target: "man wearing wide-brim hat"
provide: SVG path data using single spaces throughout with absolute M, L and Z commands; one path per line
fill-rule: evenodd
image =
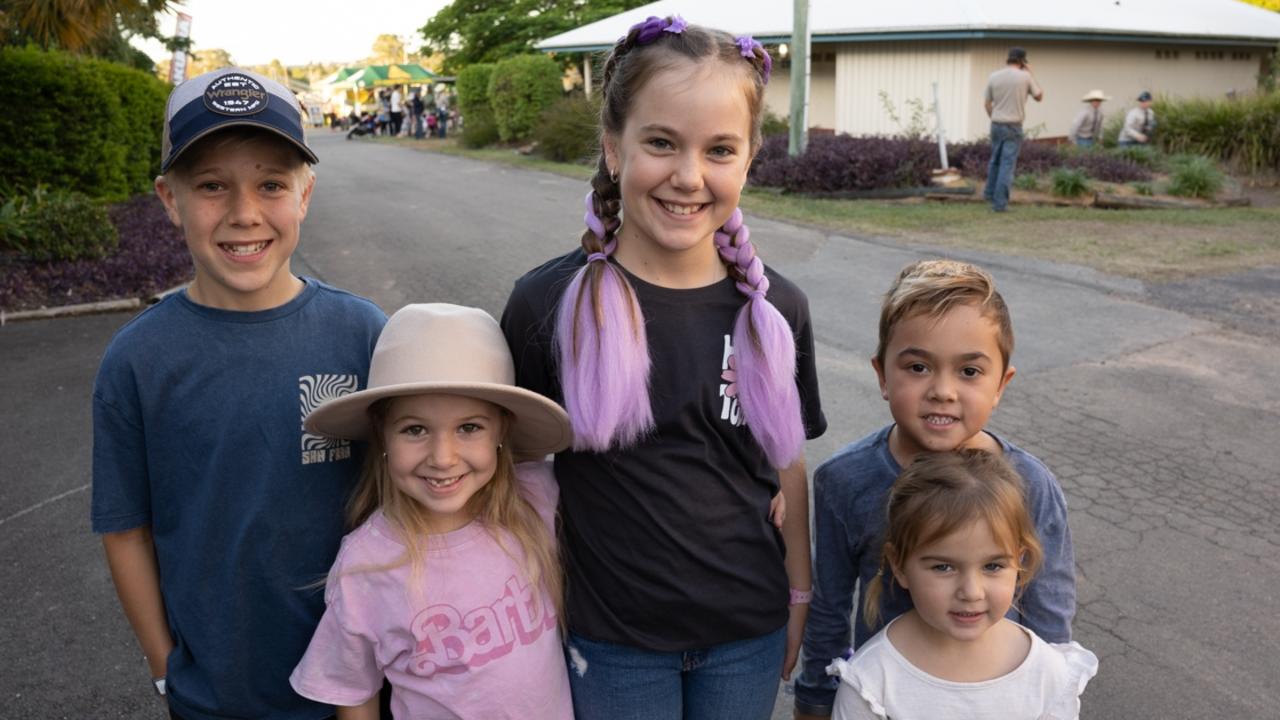
M 1030 96 L 1038 102 L 1043 99 L 1043 92 L 1031 73 L 1025 49 L 1013 46 L 1008 52 L 1006 67 L 991 74 L 984 93 L 984 107 L 991 120 L 991 137 L 992 151 L 984 194 L 995 212 L 1004 212 L 1007 208 L 1023 133 L 1022 127 L 1025 117 L 1026 98 Z
M 1100 108 L 1102 102 L 1110 99 L 1099 89 L 1093 89 L 1082 98 L 1082 102 L 1087 104 L 1076 116 L 1070 128 L 1068 137 L 1073 144 L 1083 148 L 1093 147 L 1095 143 L 1101 142 L 1103 131 L 1103 114 Z
M 1126 115 L 1125 121 L 1118 139 L 1118 143 L 1121 147 L 1150 144 L 1156 124 L 1154 113 L 1151 108 L 1153 98 L 1151 93 L 1144 90 L 1137 97 L 1138 107 L 1130 109 Z

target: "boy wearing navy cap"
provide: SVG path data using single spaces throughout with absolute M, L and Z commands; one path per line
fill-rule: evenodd
M 343 506 L 359 470 L 360 454 L 350 443 L 312 436 L 301 428 L 305 415 L 324 400 L 364 387 L 371 353 L 386 316 L 374 303 L 291 272 L 290 263 L 314 188 L 316 156 L 305 141 L 300 104 L 284 86 L 240 68 L 225 68 L 187 81 L 173 90 L 167 104 L 160 175 L 154 185 L 171 221 L 183 230 L 196 275 L 188 287 L 139 314 L 115 335 L 105 353 L 95 384 L 92 525 L 102 537 L 116 591 L 147 659 L 156 692 L 166 696 L 171 716 L 188 720 L 241 717 L 311 720 L 333 716 L 334 710 L 296 695 L 287 681 L 324 610 L 322 593 L 313 587 L 333 562 L 343 531 Z

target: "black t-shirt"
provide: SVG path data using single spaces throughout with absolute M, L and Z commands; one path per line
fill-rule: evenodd
M 561 539 L 567 564 L 567 618 L 572 631 L 588 638 L 659 651 L 682 651 L 765 635 L 787 623 L 788 588 L 782 536 L 767 518 L 770 499 L 780 490 L 778 476 L 742 420 L 732 383 L 731 346 L 734 319 L 746 300 L 730 278 L 700 289 L 674 290 L 653 285 L 627 273 L 644 315 L 652 365 L 650 394 L 656 430 L 632 448 L 604 453 L 562 452 L 554 460 L 561 491 Z M 574 272 L 586 262 L 585 253 L 579 249 L 533 270 L 518 281 L 503 314 L 502 327 L 513 352 L 518 385 L 563 402 L 552 343 L 556 307 Z M 797 339 L 797 378 L 807 438 L 820 436 L 827 426 L 820 405 L 807 299 L 795 285 L 766 268 L 771 285 L 768 297 L 792 326 Z

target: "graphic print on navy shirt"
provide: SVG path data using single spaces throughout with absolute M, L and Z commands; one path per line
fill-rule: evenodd
M 299 377 L 299 393 L 301 409 L 301 422 L 305 421 L 306 416 L 323 402 L 354 392 L 358 389 L 358 376 L 351 374 L 318 374 Z M 329 438 L 309 433 L 303 427 L 301 437 L 301 462 L 305 465 L 326 462 L 332 462 L 350 458 L 352 453 L 351 442 L 345 439 Z

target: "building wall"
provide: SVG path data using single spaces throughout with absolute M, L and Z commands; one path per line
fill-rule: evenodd
M 922 124 L 931 134 L 935 128 L 933 82 L 937 81 L 944 128 L 949 139 L 968 133 L 965 119 L 972 90 L 968 51 L 964 41 L 936 41 L 930 42 L 849 43 L 838 45 L 836 61 L 837 84 L 835 100 L 836 128 L 839 133 L 892 135 L 904 132 L 913 124 Z M 923 110 L 919 123 L 913 123 L 913 113 L 918 109 Z M 899 119 L 895 123 L 888 106 Z
M 836 94 L 836 55 L 831 45 L 817 47 L 810 64 L 810 89 L 809 124 L 810 128 L 834 129 L 836 125 L 835 100 Z M 782 117 L 789 117 L 790 97 L 790 63 L 775 61 L 774 72 L 766 90 L 765 102 L 768 110 Z
M 923 124 L 931 134 L 935 126 L 932 83 L 938 81 L 944 128 L 949 140 L 974 139 L 986 135 L 990 126 L 981 102 L 988 75 L 1003 66 L 1010 40 L 958 40 L 827 44 L 814 45 L 816 51 L 835 48 L 834 76 L 829 83 L 819 82 L 816 71 L 811 89 L 811 123 L 851 134 L 895 134 L 907 129 L 915 106 L 924 108 Z M 1028 101 L 1026 127 L 1030 135 L 1041 137 L 1065 136 L 1086 92 L 1098 87 L 1114 99 L 1102 106 L 1108 115 L 1126 112 L 1142 89 L 1177 97 L 1224 98 L 1229 91 L 1252 93 L 1264 54 L 1259 48 L 1081 41 L 1024 42 L 1033 71 L 1045 92 L 1044 102 Z M 787 108 L 786 83 L 778 82 L 767 99 L 773 108 Z M 900 121 L 892 120 L 880 93 L 893 105 Z M 832 107 L 831 126 L 820 121 L 824 107 Z

